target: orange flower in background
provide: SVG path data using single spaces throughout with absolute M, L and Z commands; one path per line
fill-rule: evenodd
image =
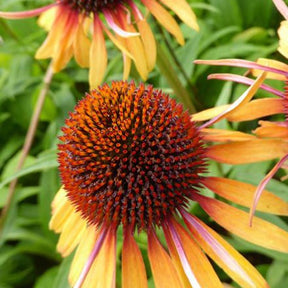
M 256 244 L 283 252 L 288 252 L 287 241 L 288 233 L 268 222 L 256 217 L 253 227 L 247 225 L 249 214 L 222 201 L 205 196 L 200 192 L 203 185 L 225 199 L 244 206 L 249 206 L 255 189 L 252 185 L 229 179 L 205 176 L 207 161 L 213 155 L 204 144 L 217 136 L 207 133 L 208 127 L 197 127 L 183 107 L 161 91 L 148 87 L 120 81 L 112 83 L 111 87 L 106 84 L 93 91 L 79 102 L 62 130 L 64 134 L 60 137 L 59 152 L 60 172 L 63 186 L 53 200 L 50 228 L 61 234 L 57 248 L 64 257 L 68 255 L 78 246 L 70 269 L 69 282 L 74 287 L 115 287 L 117 229 L 123 229 L 122 264 L 122 287 L 148 287 L 145 267 L 140 250 L 134 238 L 134 233 L 142 231 L 146 233 L 148 238 L 148 255 L 153 276 L 156 287 L 223 287 L 205 253 L 242 287 L 267 287 L 269 286 L 253 266 L 219 235 L 199 219 L 188 212 L 188 203 L 195 200 L 217 222 L 229 231 Z M 258 209 L 265 212 L 282 215 L 288 215 L 288 204 L 266 190 L 258 205 Z M 218 134 L 220 139 L 230 139 L 236 137 L 249 137 L 237 132 L 224 131 Z M 164 248 L 157 237 L 156 228 L 163 230 L 168 250 Z M 186 226 L 179 223 L 179 215 L 184 221 Z M 226 156 L 229 163 L 230 155 Z M 258 80 L 254 85 L 260 85 Z
M 102 82 L 107 66 L 107 54 L 104 33 L 108 36 L 113 43 L 120 49 L 123 55 L 124 65 L 124 80 L 128 77 L 131 65 L 131 61 L 133 61 L 142 79 L 146 80 L 149 72 L 154 68 L 156 59 L 156 43 L 152 32 L 144 17 L 134 1 L 130 0 L 111 0 L 107 1 L 97 0 L 84 0 L 80 1 L 72 0 L 58 0 L 53 4 L 37 9 L 31 11 L 19 12 L 0 12 L 0 17 L 11 19 L 34 17 L 41 14 L 39 20 L 39 24 L 50 32 L 45 41 L 36 53 L 36 59 L 53 58 L 53 70 L 57 72 L 64 68 L 73 55 L 80 67 L 90 67 L 89 81 L 92 88 L 96 87 Z M 194 29 L 198 30 L 196 17 L 187 2 L 184 0 L 173 1 L 169 0 L 140 0 L 152 14 L 177 40 L 182 46 L 185 42 L 181 31 L 177 23 L 164 7 L 158 2 L 160 2 L 176 13 L 182 21 Z

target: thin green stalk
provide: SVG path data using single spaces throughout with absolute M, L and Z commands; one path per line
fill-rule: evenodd
M 166 52 L 159 43 L 157 46 L 157 65 L 161 73 L 167 80 L 169 84 L 173 90 L 176 96 L 182 103 L 186 109 L 188 109 L 191 114 L 196 112 L 196 110 L 192 102 L 191 97 L 189 93 L 182 84 L 178 77 L 178 76 Z
M 50 64 L 47 70 L 43 80 L 43 87 L 40 92 L 36 105 L 35 109 L 31 118 L 30 124 L 26 135 L 24 144 L 22 150 L 21 156 L 19 160 L 18 164 L 16 168 L 17 173 L 22 167 L 24 163 L 26 158 L 28 155 L 33 142 L 40 116 L 46 96 L 50 86 L 53 76 L 52 65 Z M 3 229 L 6 218 L 10 208 L 12 204 L 18 179 L 16 177 L 10 184 L 6 204 L 3 209 L 1 213 L 0 224 L 0 236 L 2 233 Z

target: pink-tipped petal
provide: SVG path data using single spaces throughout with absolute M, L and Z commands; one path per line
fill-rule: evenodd
M 90 255 L 85 264 L 76 284 L 75 284 L 74 288 L 80 288 L 84 282 L 96 257 L 98 254 L 102 246 L 107 234 L 107 229 L 102 229 L 102 230 L 99 234 L 98 238 L 92 251 Z
M 108 24 L 113 31 L 117 34 L 124 38 L 135 37 L 135 36 L 139 36 L 140 34 L 136 32 L 132 32 L 126 31 L 122 29 L 116 24 L 113 18 L 113 17 L 109 11 L 105 10 L 103 10 L 103 14 L 105 15 L 105 18 Z
M 250 86 L 254 83 L 254 79 L 249 78 L 247 77 L 234 74 L 224 73 L 217 73 L 213 74 L 210 74 L 208 77 L 209 80 L 214 79 L 220 80 L 231 81 L 238 83 L 244 84 Z M 276 89 L 270 86 L 265 84 L 261 84 L 260 87 L 262 89 L 274 94 L 275 95 L 281 97 L 283 97 L 283 92 Z
M 11 19 L 22 19 L 29 18 L 37 16 L 55 6 L 59 5 L 58 3 L 54 3 L 43 7 L 31 10 L 20 12 L 6 12 L 0 11 L 0 18 Z
M 286 4 L 283 0 L 273 0 L 274 3 L 279 12 L 283 15 L 284 18 L 288 20 L 288 8 Z
M 238 59 L 224 59 L 220 60 L 195 60 L 194 63 L 197 64 L 213 65 L 218 66 L 225 66 L 240 67 L 250 69 L 254 69 L 261 70 L 278 74 L 286 76 L 288 75 L 288 71 L 283 70 L 259 64 L 255 62 L 246 60 Z
M 272 169 L 264 178 L 260 183 L 257 188 L 255 192 L 253 200 L 251 210 L 250 208 L 249 221 L 249 225 L 252 226 L 252 223 L 256 208 L 262 194 L 266 186 L 271 179 L 275 174 L 288 159 L 288 154 L 284 156 Z
M 258 90 L 260 86 L 265 79 L 266 76 L 265 73 L 264 71 L 254 82 L 234 103 L 230 105 L 228 109 L 225 110 L 221 113 L 206 123 L 199 127 L 202 129 L 210 126 L 224 118 L 229 114 L 240 109 L 244 104 L 249 102 Z
M 195 239 L 208 256 L 212 258 L 224 271 L 242 287 L 267 287 L 268 285 L 259 272 L 239 253 L 220 236 L 214 231 L 200 220 L 194 216 L 188 213 L 182 209 L 181 213 L 187 226 Z
M 174 244 L 178 254 L 184 271 L 190 283 L 193 288 L 201 288 L 201 286 L 200 284 L 196 278 L 191 268 L 188 260 L 184 250 L 179 236 L 176 230 L 171 222 L 168 222 L 167 225 L 168 228 L 173 242 Z

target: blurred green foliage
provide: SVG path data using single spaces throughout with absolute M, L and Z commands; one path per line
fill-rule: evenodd
M 55 194 L 61 185 L 57 169 L 57 138 L 69 112 L 88 89 L 88 75 L 87 70 L 79 68 L 72 59 L 66 69 L 56 75 L 53 80 L 43 108 L 32 148 L 21 171 L 15 173 L 17 163 L 39 92 L 42 87 L 43 78 L 49 64 L 48 60 L 38 61 L 34 59 L 35 52 L 45 38 L 46 33 L 37 24 L 37 18 L 21 20 L 0 20 L 0 191 L 0 209 L 5 205 L 9 182 L 19 176 L 16 192 L 0 241 L 0 288 L 22 287 L 49 288 L 68 288 L 67 277 L 72 256 L 62 260 L 56 250 L 57 236 L 47 228 L 51 213 L 50 204 Z M 229 102 L 243 91 L 243 86 L 214 80 L 206 81 L 207 75 L 214 72 L 238 72 L 240 69 L 202 66 L 196 67 L 192 60 L 201 59 L 240 58 L 254 60 L 260 57 L 267 57 L 283 60 L 277 52 L 277 29 L 282 18 L 274 7 L 271 0 L 189 0 L 199 19 L 200 31 L 196 32 L 181 24 L 187 43 L 181 48 L 168 33 L 160 30 L 151 17 L 148 17 L 158 42 L 171 63 L 171 70 L 193 99 L 197 99 L 197 108 L 202 109 Z M 288 256 L 258 247 L 226 234 L 227 239 L 253 263 L 265 276 L 272 288 L 288 287 Z M 257 185 L 271 166 L 271 162 L 252 165 L 212 167 L 210 171 Z M 122 79 L 122 57 L 119 51 L 107 39 L 109 61 L 105 82 Z M 50 1 L 7 0 L 0 3 L 0 10 L 9 11 L 21 11 L 38 7 L 52 2 Z M 164 77 L 159 66 L 149 76 L 148 82 L 172 94 L 170 79 Z M 283 199 L 288 200 L 287 185 L 276 179 L 270 182 L 268 187 Z M 260 214 L 288 231 L 288 220 Z M 145 235 L 140 234 L 138 241 L 148 267 Z M 255 123 L 243 124 L 239 127 L 226 122 L 219 125 L 229 128 L 251 129 Z M 206 222 L 210 221 L 197 205 L 193 205 L 191 210 Z M 129 78 L 137 82 L 141 81 L 134 68 Z M 219 271 L 222 281 L 230 281 L 224 273 Z M 178 64 L 171 55 L 170 50 L 174 51 Z M 153 288 L 153 282 L 150 278 L 149 285 Z M 210 223 L 217 231 L 217 225 Z M 120 270 L 120 260 L 116 262 Z M 120 288 L 120 278 L 116 280 Z M 152 274 L 148 269 L 148 277 Z

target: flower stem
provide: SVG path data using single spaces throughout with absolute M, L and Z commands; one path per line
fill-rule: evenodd
M 157 65 L 161 73 L 166 79 L 173 90 L 177 98 L 181 101 L 185 108 L 189 110 L 190 113 L 194 113 L 197 111 L 196 110 L 191 100 L 191 98 L 188 92 L 182 84 L 178 77 L 176 72 L 173 67 L 166 52 L 159 43 L 157 46 Z
M 39 94 L 35 109 L 31 118 L 30 124 L 26 135 L 24 144 L 22 150 L 21 156 L 18 163 L 16 169 L 16 173 L 21 169 L 30 150 L 35 134 L 44 102 L 46 96 L 50 86 L 51 81 L 53 77 L 52 65 L 50 64 L 47 70 L 43 80 L 43 86 Z M 16 178 L 10 183 L 9 188 L 6 204 L 3 208 L 0 219 L 0 235 L 1 235 L 8 212 L 13 202 L 13 198 L 15 193 L 15 189 L 17 184 L 18 179 Z

